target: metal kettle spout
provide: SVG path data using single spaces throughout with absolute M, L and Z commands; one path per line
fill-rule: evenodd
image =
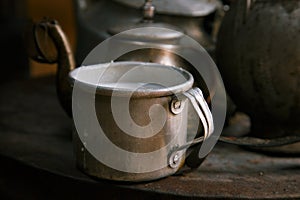
M 32 24 L 28 29 L 26 34 L 26 38 L 28 43 L 28 52 L 30 57 L 34 60 L 43 63 L 57 63 L 56 84 L 56 89 L 57 93 L 60 103 L 66 112 L 71 118 L 72 114 L 72 106 L 71 102 L 72 94 L 72 88 L 69 81 L 69 72 L 75 68 L 75 63 L 73 54 L 69 43 L 66 36 L 57 21 L 53 20 L 45 19 L 37 23 Z

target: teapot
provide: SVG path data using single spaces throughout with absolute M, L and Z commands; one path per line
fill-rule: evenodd
M 216 50 L 217 64 L 224 80 L 227 91 L 239 109 L 250 116 L 252 124 L 251 134 L 263 138 L 272 138 L 287 135 L 294 135 L 299 134 L 300 128 L 300 62 L 299 56 L 300 50 L 299 20 L 300 18 L 300 0 L 294 0 L 289 1 L 281 0 L 239 0 L 231 3 L 230 9 L 225 15 L 219 32 Z
M 100 42 L 123 30 L 127 30 L 138 24 L 150 24 L 154 23 L 163 24 L 168 24 L 178 28 L 201 44 L 209 53 L 213 52 L 215 44 L 211 35 L 215 28 L 215 23 L 212 22 L 221 3 L 217 0 L 184 0 L 172 0 L 172 3 L 168 0 L 82 0 L 74 0 L 75 12 L 77 27 L 77 35 L 78 39 L 76 53 L 76 62 L 81 63 L 85 57 L 86 53 L 90 51 Z

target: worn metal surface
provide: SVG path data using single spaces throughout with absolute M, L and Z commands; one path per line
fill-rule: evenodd
M 142 10 L 120 4 L 120 3 L 109 0 L 87 1 L 83 4 L 78 0 L 74 0 L 76 10 L 78 39 L 76 53 L 76 61 L 79 65 L 83 61 L 87 54 L 98 44 L 112 35 L 107 31 L 115 27 L 127 27 L 126 31 L 136 25 L 143 20 Z M 212 51 L 214 48 L 214 43 L 205 26 L 206 25 L 205 16 L 201 17 L 188 17 L 172 15 L 156 14 L 153 20 L 154 23 L 163 23 L 164 25 L 168 24 L 177 27 L 189 36 L 197 41 L 207 50 Z M 122 31 L 122 28 L 118 29 Z
M 117 182 L 107 182 L 102 180 L 92 179 L 79 171 L 76 167 L 71 143 L 72 123 L 60 107 L 57 101 L 52 79 L 40 79 L 28 81 L 6 83 L 0 86 L 2 94 L 0 100 L 0 154 L 20 161 L 34 168 L 64 177 L 70 181 L 76 181 L 91 188 L 91 192 L 105 188 L 114 196 L 117 191 L 125 189 L 128 195 L 136 195 L 145 199 L 155 196 L 156 199 L 186 199 L 192 197 L 196 199 L 220 198 L 243 199 L 267 199 L 300 198 L 300 157 L 284 157 L 268 156 L 248 151 L 232 146 L 218 145 L 202 164 L 200 168 L 193 171 L 183 170 L 180 174 L 156 181 L 137 184 L 121 184 Z
M 90 175 L 100 178 L 112 180 L 138 182 L 158 179 L 175 173 L 184 164 L 184 155 L 178 159 L 178 165 L 172 168 L 168 166 L 169 155 L 171 150 L 181 145 L 185 144 L 187 136 L 187 115 L 188 107 L 183 105 L 183 110 L 179 113 L 175 114 L 171 113 L 170 108 L 171 102 L 173 98 L 173 94 L 181 94 L 191 89 L 193 83 L 193 79 L 191 74 L 178 68 L 151 63 L 131 62 L 116 62 L 90 67 L 86 67 L 80 71 L 83 74 L 99 73 L 104 68 L 105 70 L 101 76 L 105 77 L 97 86 L 96 94 L 88 95 L 92 92 L 90 79 L 82 78 L 87 76 L 77 74 L 79 69 L 72 72 L 70 76 L 78 82 L 76 93 L 77 97 L 95 99 L 95 110 L 98 121 L 92 124 L 91 113 L 87 113 L 86 109 L 90 109 L 81 105 L 88 101 L 73 100 L 73 106 L 74 116 L 80 116 L 81 124 L 79 129 L 77 120 L 78 133 L 75 131 L 73 138 L 77 161 L 78 166 L 85 172 Z M 99 130 L 91 128 L 100 125 L 104 135 L 109 139 L 109 144 L 102 142 L 101 146 L 95 141 L 97 137 L 92 133 Z M 154 112 L 150 115 L 149 112 L 154 105 L 164 109 L 164 117 L 160 121 L 165 122 L 159 130 L 155 130 L 156 126 L 161 126 L 157 119 L 162 116 L 161 112 Z M 111 152 L 109 156 L 114 156 L 115 162 L 106 162 L 107 166 L 104 164 L 107 157 L 103 156 L 96 157 L 101 152 Z M 116 111 L 113 110 L 112 101 L 116 101 L 115 106 L 125 105 L 121 107 L 116 108 L 122 112 L 128 111 L 128 116 L 123 113 L 117 113 L 119 118 L 116 118 Z M 144 159 L 146 154 L 153 159 L 145 159 L 142 163 L 136 159 L 139 155 L 131 156 L 135 153 L 139 153 Z M 130 128 L 120 125 L 120 120 L 128 120 L 126 124 L 130 124 Z M 135 87 L 142 83 L 144 84 L 149 83 L 160 83 L 161 85 L 150 84 L 144 85 L 135 91 Z M 124 153 L 120 150 L 115 153 L 110 146 L 116 147 L 132 154 Z M 138 137 L 133 134 L 142 134 L 141 128 L 144 132 L 146 137 Z M 151 73 L 151 77 L 142 75 L 146 73 Z M 128 76 L 128 72 L 134 69 L 136 70 Z M 153 127 L 153 129 L 143 128 L 148 126 Z M 166 163 L 166 165 L 160 164 L 158 169 L 158 163 Z M 127 84 L 126 89 L 121 83 Z M 134 133 L 127 133 L 131 129 Z M 74 90 L 75 92 L 76 83 L 74 83 Z M 134 122 L 128 121 L 129 117 Z M 109 65 L 109 69 L 103 67 Z M 167 79 L 167 75 L 173 79 Z M 129 84 L 133 84 L 130 89 Z M 83 132 L 87 132 L 84 137 Z M 127 106 L 129 108 L 122 109 Z M 76 124 L 76 118 L 74 120 Z
M 176 15 L 190 17 L 199 17 L 206 16 L 210 14 L 216 10 L 220 3 L 216 0 L 184 0 L 186 1 L 178 0 L 172 0 L 174 1 L 170 2 L 167 0 L 156 0 L 152 1 L 155 7 L 156 7 L 157 13 L 162 14 Z M 146 0 L 113 0 L 115 1 L 126 5 L 134 8 L 138 9 L 142 7 L 145 1 Z
M 28 53 L 30 57 L 36 61 L 43 63 L 57 63 L 56 88 L 58 97 L 62 106 L 68 114 L 70 116 L 72 116 L 71 98 L 71 92 L 72 88 L 69 82 L 69 72 L 75 68 L 75 62 L 71 48 L 67 38 L 57 21 L 49 19 L 44 19 L 37 23 L 31 25 L 33 26 L 29 26 L 27 31 L 26 38 L 28 41 Z
M 184 69 L 188 71 L 192 74 L 195 81 L 194 82 L 194 86 L 201 88 L 207 101 L 210 102 L 211 98 L 214 94 L 213 93 L 215 89 L 213 87 L 212 91 L 213 90 L 211 94 L 210 94 L 206 85 L 202 77 L 196 69 L 188 62 L 185 59 L 178 55 L 170 51 L 163 49 L 159 49 L 159 45 L 158 43 L 158 48 L 144 48 L 129 52 L 121 56 L 117 59 L 115 60 L 120 61 L 133 61 L 150 62 L 157 63 L 174 66 L 179 66 Z M 174 49 L 179 49 L 182 47 L 179 45 L 174 45 Z
M 44 63 L 57 63 L 56 85 L 58 97 L 63 107 L 70 117 L 72 116 L 71 105 L 71 90 L 72 90 L 69 78 L 69 72 L 75 68 L 74 56 L 72 52 L 68 41 L 65 35 L 57 21 L 49 19 L 44 19 L 28 27 L 27 35 L 28 43 L 28 52 L 30 57 L 36 61 Z M 143 41 L 145 41 L 157 46 L 157 49 L 153 48 L 144 48 L 133 51 L 123 55 L 116 60 L 119 61 L 132 61 L 153 62 L 183 68 L 191 72 L 196 81 L 196 85 L 202 89 L 206 98 L 210 101 L 210 97 L 215 94 L 209 94 L 205 84 L 199 72 L 188 62 L 180 56 L 170 51 L 163 49 L 162 51 L 160 48 L 171 41 L 175 45 L 170 45 L 170 49 L 178 49 L 184 51 L 188 49 L 182 42 L 179 44 L 179 39 L 184 35 L 179 32 L 160 29 L 157 34 L 155 31 L 150 33 L 142 30 L 124 34 L 124 41 L 120 41 L 120 46 L 130 43 L 132 45 L 142 43 L 141 48 L 144 44 Z
M 63 107 L 69 116 L 72 116 L 71 108 L 72 104 L 71 100 L 72 86 L 71 82 L 75 81 L 77 75 L 75 70 L 68 74 L 75 67 L 73 55 L 71 51 L 65 35 L 56 21 L 45 19 L 29 27 L 28 36 L 30 42 L 29 51 L 31 57 L 37 61 L 51 63 L 57 62 L 58 71 L 56 75 L 56 85 L 58 97 Z M 100 123 L 106 121 L 101 126 L 105 127 L 112 136 L 107 135 L 111 141 L 124 149 L 128 150 L 128 148 L 135 149 L 134 152 L 147 153 L 150 148 L 153 153 L 160 148 L 155 149 L 157 146 L 171 143 L 165 151 L 155 152 L 161 156 L 156 162 L 144 163 L 144 166 L 154 166 L 158 163 L 169 163 L 168 155 L 171 150 L 178 146 L 184 145 L 183 138 L 187 136 L 185 127 L 187 117 L 185 113 L 182 119 L 182 124 L 178 122 L 182 115 L 177 116 L 168 112 L 167 122 L 162 130 L 159 134 L 146 140 L 129 137 L 119 137 L 118 132 L 122 135 L 127 136 L 114 122 L 109 99 L 107 96 L 111 96 L 112 90 L 104 86 L 98 87 L 95 91 L 96 96 L 91 95 L 90 99 L 96 98 L 96 111 L 101 111 L 102 118 L 98 116 Z M 184 156 L 177 162 L 178 166 L 170 168 L 168 166 L 164 167 L 160 170 L 144 173 L 128 173 L 121 170 L 116 170 L 111 167 L 107 167 L 93 157 L 95 153 L 90 154 L 87 149 L 91 150 L 94 145 L 86 146 L 87 142 L 83 142 L 76 137 L 79 134 L 74 134 L 75 148 L 78 166 L 84 171 L 89 174 L 98 177 L 113 180 L 122 180 L 141 181 L 158 179 L 175 173 L 183 164 Z M 193 81 L 192 75 L 177 68 L 173 68 L 173 71 L 179 72 L 187 78 L 183 83 L 171 85 L 169 88 L 157 88 L 150 93 L 144 90 L 133 92 L 121 89 L 113 91 L 118 93 L 118 100 L 124 103 L 124 96 L 131 96 L 130 107 L 130 114 L 141 124 L 149 124 L 148 109 L 155 104 L 159 104 L 167 110 L 169 110 L 169 106 L 167 102 L 171 100 L 173 93 L 178 94 L 185 92 L 192 87 Z M 124 62 L 121 64 L 111 63 L 109 70 L 104 73 L 114 74 L 115 76 L 106 76 L 109 83 L 114 83 L 130 68 L 134 65 L 142 63 Z M 161 71 L 156 73 L 149 82 L 158 82 L 166 80 L 164 85 L 169 84 L 164 75 L 162 78 L 162 70 L 169 69 L 168 76 L 172 72 L 171 68 L 164 65 L 153 64 L 148 64 L 143 67 L 150 65 L 157 67 Z M 83 97 L 90 93 L 85 91 L 94 87 L 89 87 L 90 79 L 77 81 L 83 83 L 89 83 L 78 86 L 80 92 L 79 96 Z M 126 162 L 134 157 L 126 159 L 127 155 L 119 159 L 121 165 L 130 170 L 129 166 L 132 161 Z M 176 54 L 169 54 L 173 55 L 166 58 L 169 62 L 175 62 L 173 66 L 181 66 L 176 63 L 178 57 L 172 57 Z M 172 128 L 182 133 L 178 140 L 171 140 L 175 131 L 171 131 Z M 80 111 L 87 102 L 73 102 L 73 111 L 76 104 L 80 106 L 75 110 Z M 90 73 L 96 68 L 86 68 L 80 72 L 86 72 Z M 143 37 L 149 33 L 144 32 L 137 32 L 138 37 Z M 166 37 L 170 38 L 169 31 L 162 31 L 166 33 Z M 89 119 L 86 126 L 91 127 Z M 137 82 L 144 82 L 143 78 L 137 74 L 142 79 Z M 77 113 L 78 115 L 82 116 L 86 113 Z M 89 137 L 83 136 L 88 140 L 94 136 Z M 154 34 L 154 39 L 160 35 Z M 143 113 L 147 116 L 142 116 L 138 113 Z M 171 33 L 171 40 L 175 40 L 172 35 Z M 175 33 L 175 39 L 179 35 Z M 179 76 L 175 79 L 179 82 Z M 88 115 L 81 119 L 87 119 Z M 188 160 L 199 160 L 197 158 Z M 92 129 L 90 132 L 95 133 Z M 85 69 L 91 70 L 89 72 Z
M 299 57 L 300 49 L 300 25 L 299 21 L 300 17 L 300 0 L 260 0 L 254 1 L 242 0 L 231 3 L 231 8 L 224 18 L 220 29 L 217 47 L 217 55 L 218 65 L 223 77 L 227 89 L 233 100 L 241 110 L 249 114 L 253 123 L 253 133 L 261 137 L 269 137 L 292 134 L 300 130 L 299 123 L 300 125 L 300 61 Z

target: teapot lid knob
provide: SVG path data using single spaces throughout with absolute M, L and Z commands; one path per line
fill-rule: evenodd
M 152 3 L 152 0 L 145 0 L 145 2 L 142 8 L 143 10 L 143 21 L 146 22 L 150 21 L 150 23 L 153 19 L 155 14 L 155 7 Z

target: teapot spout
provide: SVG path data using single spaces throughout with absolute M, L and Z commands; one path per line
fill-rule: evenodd
M 72 115 L 72 105 L 71 101 L 72 97 L 72 89 L 71 85 L 69 81 L 69 72 L 75 68 L 75 63 L 73 54 L 69 43 L 66 36 L 57 21 L 53 20 L 45 19 L 41 21 L 32 25 L 27 31 L 28 52 L 30 57 L 36 61 L 43 63 L 57 63 L 56 84 L 56 88 L 59 101 L 62 106 L 66 112 L 71 118 Z

